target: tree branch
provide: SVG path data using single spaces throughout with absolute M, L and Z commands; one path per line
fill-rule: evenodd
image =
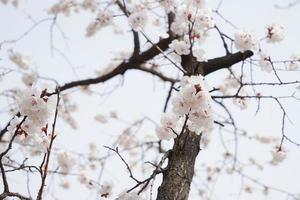
M 65 84 L 64 85 L 59 87 L 59 91 L 63 91 L 74 87 L 83 86 L 104 82 L 118 75 L 120 75 L 124 74 L 127 70 L 131 69 L 135 69 L 150 72 L 144 68 L 141 67 L 141 63 L 142 64 L 152 59 L 156 56 L 160 54 L 162 52 L 159 50 L 165 51 L 168 47 L 168 46 L 171 41 L 170 37 L 166 39 L 163 39 L 159 41 L 159 42 L 155 44 L 149 49 L 142 53 L 138 55 L 134 55 L 127 61 L 129 62 L 123 62 L 112 71 L 106 74 L 99 77 L 70 82 Z M 156 73 L 151 73 L 153 74 L 158 76 L 158 74 Z M 53 94 L 48 94 L 51 95 Z
M 225 56 L 208 60 L 207 62 L 200 62 L 198 65 L 198 67 L 202 67 L 205 75 L 209 74 L 220 69 L 227 68 L 228 68 L 235 64 L 245 60 L 250 57 L 253 56 L 253 52 L 249 50 L 248 50 L 244 52 L 238 52 L 233 54 L 229 54 Z

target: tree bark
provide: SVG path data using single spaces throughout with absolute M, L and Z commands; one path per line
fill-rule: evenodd
M 161 185 L 158 190 L 157 200 L 187 200 L 189 195 L 190 187 L 194 173 L 194 169 L 195 161 L 200 149 L 200 135 L 196 135 L 196 134 L 187 130 L 175 139 L 174 145 L 169 155 L 167 169 L 163 173 L 163 181 Z
M 172 149 L 170 154 L 168 158 L 168 165 L 166 169 L 163 173 L 163 180 L 161 185 L 158 189 L 157 200 L 187 200 L 189 195 L 190 187 L 194 173 L 194 168 L 196 159 L 198 154 L 200 150 L 200 142 L 201 136 L 189 131 L 187 128 L 185 132 L 180 135 L 176 138 Z M 224 68 L 228 68 L 237 63 L 245 60 L 253 55 L 253 51 L 246 51 L 244 52 L 239 52 L 221 57 L 208 60 L 207 62 L 197 62 L 196 58 L 192 54 L 186 55 L 181 56 L 182 60 L 181 65 L 186 71 L 188 75 L 195 75 L 200 74 L 204 76 L 209 74 L 213 72 Z

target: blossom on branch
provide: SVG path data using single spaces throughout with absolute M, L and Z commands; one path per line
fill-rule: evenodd
M 189 77 L 187 76 L 183 77 L 181 81 L 181 90 L 177 94 L 172 101 L 173 107 L 172 113 L 167 113 L 162 116 L 161 121 L 161 127 L 157 127 L 157 134 L 160 139 L 168 140 L 175 137 L 180 134 L 185 125 L 187 125 L 188 129 L 198 134 L 205 132 L 210 132 L 212 128 L 213 124 L 213 112 L 211 106 L 211 97 L 202 76 L 198 75 Z
M 245 30 L 239 30 L 239 31 L 235 33 L 234 38 L 234 43 L 236 48 L 242 51 L 251 50 L 252 50 L 256 47 L 257 43 L 257 40 L 253 33 L 249 32 Z
M 268 42 L 270 42 L 274 43 L 282 41 L 285 37 L 285 29 L 283 25 L 279 24 L 277 24 L 273 23 L 273 24 L 267 26 L 267 32 L 266 30 L 267 34 Z

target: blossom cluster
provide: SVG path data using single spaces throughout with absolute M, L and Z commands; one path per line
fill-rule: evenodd
M 257 40 L 254 34 L 245 30 L 239 30 L 239 31 L 235 33 L 234 37 L 235 47 L 238 49 L 242 51 L 251 50 L 255 48 L 257 44 Z
M 108 9 L 104 10 L 100 10 L 95 21 L 91 22 L 88 26 L 86 32 L 86 37 L 90 37 L 92 36 L 98 31 L 102 28 L 111 25 L 113 22 L 113 12 L 111 10 Z
M 284 39 L 285 35 L 285 29 L 283 25 L 274 23 L 272 24 L 267 26 L 267 32 L 266 30 L 267 34 L 267 37 L 269 42 L 273 42 L 273 43 L 282 41 Z
M 271 151 L 272 157 L 272 158 L 269 162 L 270 164 L 275 166 L 280 164 L 281 163 L 286 159 L 287 155 L 287 151 L 285 149 L 281 149 L 279 152 L 277 148 Z
M 165 140 L 169 140 L 175 137 L 180 134 L 186 124 L 189 130 L 199 134 L 203 132 L 210 132 L 212 128 L 213 124 L 213 114 L 211 106 L 211 97 L 202 76 L 198 75 L 189 77 L 187 76 L 183 77 L 181 81 L 181 90 L 177 94 L 172 100 L 173 108 L 172 112 L 163 114 L 161 121 L 161 126 L 157 128 L 157 134 L 159 138 Z
M 171 25 L 171 29 L 172 33 L 178 36 L 184 36 L 179 40 L 175 40 L 170 44 L 170 48 L 174 50 L 178 55 L 186 55 L 190 53 L 190 48 L 191 44 L 196 42 L 199 44 L 205 40 L 207 36 L 207 31 L 215 26 L 215 22 L 212 16 L 212 13 L 210 9 L 204 6 L 203 1 L 193 1 L 189 2 L 192 6 L 188 6 L 188 4 L 180 6 L 181 7 L 176 8 L 176 16 L 174 21 Z
M 128 19 L 129 23 L 130 26 L 133 30 L 138 31 L 144 28 L 147 22 L 148 22 L 147 20 L 148 18 L 146 12 L 143 10 L 136 9 L 138 10 L 131 13 Z
M 259 55 L 260 58 L 258 63 L 261 68 L 262 71 L 271 72 L 275 69 L 273 69 L 273 64 L 271 58 L 268 54 L 264 52 L 260 52 Z M 295 53 L 290 56 L 290 60 L 286 61 L 287 65 L 286 64 L 286 69 L 291 71 L 296 70 L 299 68 L 300 64 L 300 54 Z
M 60 168 L 63 173 L 69 173 L 71 169 L 72 169 L 75 164 L 75 160 L 74 159 L 69 153 L 65 151 L 62 151 L 58 153 L 57 157 L 57 161 Z
M 176 11 L 176 17 L 174 21 L 171 25 L 171 29 L 174 34 L 180 36 L 191 33 L 193 39 L 198 40 L 196 41 L 201 41 L 202 37 L 204 37 L 207 30 L 212 28 L 215 26 L 215 22 L 213 18 L 212 17 L 212 13 L 210 9 L 205 7 L 197 8 L 198 7 L 184 6 L 184 5 L 179 7 Z M 191 31 L 189 27 L 193 29 Z
M 85 0 L 78 2 L 75 0 L 59 0 L 59 2 L 55 3 L 48 11 L 49 14 L 53 14 L 57 15 L 58 14 L 62 14 L 66 16 L 69 16 L 72 11 L 77 12 L 78 12 L 82 9 L 83 10 L 88 10 L 92 12 L 95 12 L 97 9 L 99 3 L 95 0 Z
M 234 43 L 236 48 L 242 51 L 251 50 L 255 50 L 258 45 L 258 40 L 253 32 L 243 29 L 245 30 L 239 30 L 235 33 L 234 38 Z M 265 38 L 267 39 L 267 42 L 274 43 L 281 42 L 285 37 L 285 28 L 283 25 L 274 23 L 272 24 L 267 26 L 266 29 L 266 34 Z
M 19 117 L 16 116 L 12 119 L 8 128 L 8 132 L 12 135 L 18 130 L 17 134 L 16 141 L 22 144 L 27 145 L 32 145 L 35 149 L 36 152 L 41 152 L 45 153 L 49 144 L 49 140 L 47 132 L 48 126 L 48 120 L 52 113 L 55 107 L 55 98 L 51 97 L 50 98 L 45 95 L 46 90 L 40 91 L 30 88 L 18 92 L 17 97 L 18 112 L 22 115 Z M 26 118 L 19 129 L 18 127 L 25 116 Z
M 29 58 L 17 52 L 10 50 L 9 51 L 9 57 L 10 61 L 16 65 L 16 66 L 22 70 L 22 79 L 23 83 L 27 86 L 31 86 L 35 84 L 38 78 L 38 74 L 34 70 L 30 69 L 30 64 L 31 66 L 30 60 Z

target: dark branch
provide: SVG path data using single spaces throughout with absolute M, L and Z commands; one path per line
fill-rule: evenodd
M 75 81 L 67 83 L 59 88 L 60 92 L 74 87 L 83 86 L 104 82 L 118 75 L 122 75 L 123 74 L 129 69 L 135 69 L 150 72 L 144 68 L 140 67 L 141 65 L 142 64 L 152 59 L 161 53 L 161 50 L 164 51 L 168 48 L 169 43 L 171 42 L 171 38 L 166 38 L 168 39 L 164 39 L 160 40 L 157 44 L 155 44 L 149 49 L 142 53 L 138 55 L 134 55 L 127 61 L 129 62 L 123 62 L 112 71 L 104 75 L 99 77 Z M 156 73 L 151 73 L 157 75 L 159 75 Z
M 227 55 L 222 57 L 211 59 L 206 62 L 200 62 L 198 65 L 198 66 L 203 68 L 204 72 L 205 75 L 209 74 L 220 69 L 232 67 L 231 66 L 253 56 L 253 52 L 249 50 L 248 50 L 244 52 L 239 52 L 232 54 Z

